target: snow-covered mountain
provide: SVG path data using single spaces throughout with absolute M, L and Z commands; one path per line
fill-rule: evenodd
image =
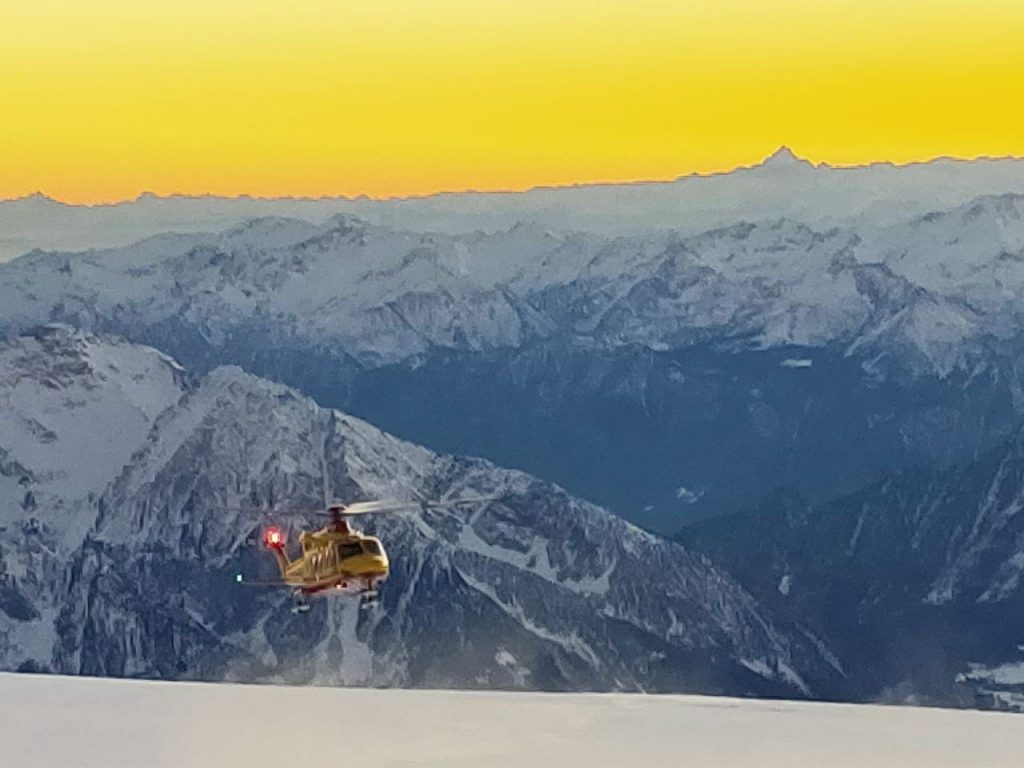
M 967 161 L 946 158 L 900 166 L 884 163 L 842 168 L 811 164 L 783 146 L 762 163 L 725 173 L 685 176 L 671 181 L 584 185 L 556 188 L 539 188 L 523 192 L 467 192 L 384 200 L 363 198 L 271 199 L 140 195 L 136 200 L 117 204 L 88 206 L 64 204 L 40 194 L 0 203 L 0 262 L 37 248 L 68 250 L 122 246 L 146 237 L 171 232 L 218 231 L 257 217 L 295 217 L 319 224 L 340 212 L 383 226 L 450 233 L 505 230 L 520 221 L 559 231 L 589 231 L 616 234 L 640 233 L 654 229 L 673 228 L 694 233 L 743 221 L 770 221 L 784 216 L 823 227 L 850 223 L 893 224 L 913 216 L 957 206 L 980 195 L 1024 192 L 1024 160 L 1010 158 Z
M 480 460 L 441 456 L 392 437 L 357 419 L 319 407 L 294 391 L 228 367 L 195 382 L 159 352 L 58 327 L 7 342 L 0 351 L 5 423 L 0 437 L 5 482 L 22 504 L 7 502 L 0 656 L 4 667 L 107 675 L 412 686 L 731 691 L 805 696 L 840 690 L 843 668 L 813 635 L 766 612 L 725 574 L 699 555 L 648 534 L 548 483 Z M 344 600 L 319 600 L 307 616 L 293 616 L 287 593 L 238 586 L 235 573 L 272 577 L 273 566 L 256 543 L 265 520 L 239 509 L 255 505 L 287 510 L 318 508 L 327 498 L 444 497 L 483 493 L 503 496 L 469 515 L 441 512 L 379 520 L 376 529 L 389 546 L 394 568 L 377 610 L 367 612 Z
M 959 208 L 882 226 L 817 228 L 788 219 L 734 225 L 698 234 L 672 230 L 620 237 L 559 233 L 523 223 L 501 233 L 425 234 L 338 216 L 319 226 L 295 219 L 263 218 L 215 234 L 162 235 L 125 248 L 81 253 L 34 253 L 0 267 L 0 330 L 9 334 L 53 320 L 120 335 L 163 349 L 197 371 L 228 363 L 296 387 L 322 404 L 343 407 L 409 439 L 446 451 L 478 454 L 556 481 L 647 526 L 671 532 L 688 516 L 716 513 L 755 501 L 779 482 L 795 483 L 817 500 L 852 490 L 896 467 L 959 460 L 1004 438 L 1019 419 L 1022 389 L 1020 288 L 1024 283 L 1024 264 L 1013 256 L 1024 236 L 1019 196 L 983 197 Z M 680 505 L 678 488 L 695 489 L 694 504 Z
M 848 350 L 870 360 L 883 339 L 905 346 L 912 356 L 894 355 L 890 365 L 916 375 L 948 376 L 957 370 L 971 371 L 988 346 L 1020 338 L 1019 296 L 1024 283 L 1024 196 L 982 197 L 964 207 L 881 229 L 816 229 L 785 218 L 760 224 L 742 223 L 692 236 L 678 230 L 612 238 L 581 234 L 560 235 L 523 223 L 498 234 L 438 235 L 382 227 L 340 215 L 319 226 L 292 219 L 263 218 L 211 235 L 162 235 L 125 248 L 78 253 L 32 253 L 0 270 L 1 323 L 9 330 L 60 319 L 89 327 L 197 333 L 212 347 L 252 331 L 341 350 L 364 368 L 415 360 L 437 349 L 477 351 L 518 348 L 531 341 L 565 338 L 607 350 L 635 346 L 657 351 L 683 348 L 709 341 L 759 348 L 848 344 Z

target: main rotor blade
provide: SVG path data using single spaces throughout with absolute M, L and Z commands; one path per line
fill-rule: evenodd
M 267 507 L 247 506 L 234 506 L 224 507 L 225 511 L 249 513 L 270 518 L 275 517 L 292 516 L 305 517 L 314 516 L 332 518 L 339 515 L 343 517 L 416 511 L 425 511 L 429 509 L 454 509 L 503 499 L 506 495 L 493 495 L 491 496 L 467 497 L 451 499 L 414 501 L 382 500 L 362 501 L 349 504 L 338 502 L 330 505 L 325 509 L 276 509 Z
M 419 510 L 423 506 L 417 502 L 409 502 L 382 500 L 358 502 L 346 505 L 338 505 L 337 513 L 344 517 L 369 514 L 388 513 Z M 319 514 L 330 516 L 333 510 L 329 510 Z
M 468 506 L 506 499 L 506 494 L 497 495 L 472 497 L 464 497 L 453 499 L 448 499 L 437 501 L 427 501 L 422 504 L 427 508 L 455 508 L 463 506 Z
M 356 502 L 343 507 L 337 513 L 344 517 L 371 514 L 383 514 L 412 511 L 424 511 L 430 509 L 436 509 L 455 508 L 498 500 L 504 496 L 473 497 L 432 501 L 409 502 L 384 500 Z M 329 511 L 321 514 L 331 515 Z

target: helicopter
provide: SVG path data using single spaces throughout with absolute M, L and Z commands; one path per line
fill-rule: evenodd
M 284 530 L 276 525 L 265 527 L 262 537 L 263 546 L 274 555 L 280 574 L 280 582 L 246 582 L 239 573 L 235 581 L 250 586 L 281 587 L 291 588 L 294 600 L 292 613 L 309 612 L 311 597 L 334 595 L 357 596 L 363 608 L 376 605 L 379 595 L 379 586 L 388 578 L 390 563 L 385 549 L 379 538 L 367 535 L 353 528 L 348 519 L 373 514 L 389 514 L 414 511 L 423 512 L 433 509 L 454 509 L 498 500 L 500 496 L 488 496 L 439 501 L 421 501 L 409 502 L 380 500 L 349 503 L 335 502 L 320 510 L 308 514 L 328 518 L 328 523 L 322 529 L 301 531 L 298 541 L 302 552 L 294 559 L 289 555 Z

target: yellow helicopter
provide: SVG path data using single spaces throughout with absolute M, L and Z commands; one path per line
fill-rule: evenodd
M 275 556 L 281 577 L 279 582 L 246 582 L 239 573 L 236 582 L 252 586 L 288 587 L 292 589 L 294 599 L 293 612 L 302 613 L 310 610 L 309 598 L 315 596 L 337 595 L 358 596 L 364 607 L 375 604 L 379 594 L 378 587 L 388 578 L 390 563 L 384 547 L 378 538 L 366 535 L 350 526 L 349 518 L 363 515 L 408 512 L 469 506 L 494 501 L 500 496 L 466 498 L 444 501 L 401 502 L 397 501 L 365 501 L 348 504 L 334 503 L 312 514 L 329 518 L 329 523 L 319 530 L 301 532 L 299 538 L 301 553 L 295 560 L 288 555 L 284 530 L 276 525 L 267 527 L 263 532 L 263 545 Z

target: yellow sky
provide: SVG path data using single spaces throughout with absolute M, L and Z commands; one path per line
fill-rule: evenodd
M 454 189 L 522 188 L 538 184 L 668 177 L 753 163 L 784 142 L 809 159 L 839 163 L 1024 153 L 1024 0 L 674 0 L 173 0 L 0 0 L 0 198 L 41 190 L 63 200 L 92 202 L 134 197 L 138 191 L 278 195 L 360 194 L 386 196 Z

